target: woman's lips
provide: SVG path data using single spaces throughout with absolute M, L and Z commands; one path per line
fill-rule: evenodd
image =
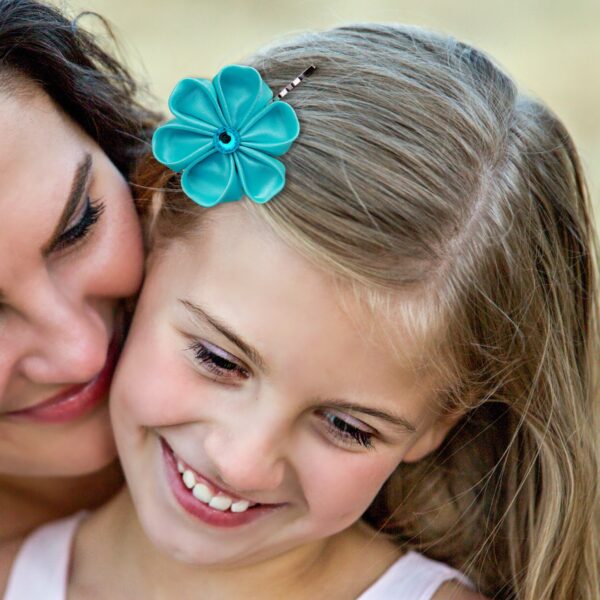
M 119 353 L 119 336 L 114 335 L 109 345 L 106 361 L 101 371 L 88 383 L 74 386 L 30 408 L 7 413 L 3 416 L 17 419 L 45 423 L 66 423 L 76 420 L 90 412 L 104 400 L 108 393 Z
M 213 508 L 194 497 L 190 489 L 185 486 L 177 467 L 177 461 L 170 446 L 161 438 L 160 440 L 168 484 L 177 502 L 192 516 L 212 526 L 228 528 L 236 527 L 248 524 L 273 512 L 285 506 L 285 504 L 257 504 L 240 513 L 232 512 L 228 510 L 222 511 Z

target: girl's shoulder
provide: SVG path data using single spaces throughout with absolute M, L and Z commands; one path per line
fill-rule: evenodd
M 360 600 L 383 600 L 389 598 L 400 598 L 405 599 L 420 598 L 432 600 L 488 600 L 482 595 L 475 591 L 475 587 L 472 581 L 460 571 L 445 563 L 437 561 L 415 551 L 408 551 L 397 560 L 360 596 Z
M 443 584 L 435 593 L 430 600 L 489 600 L 486 596 L 474 591 L 459 583 L 454 581 L 450 581 Z

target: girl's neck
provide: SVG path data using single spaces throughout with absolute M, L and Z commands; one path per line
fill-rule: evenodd
M 63 517 L 81 509 L 90 509 L 98 507 L 115 494 L 123 483 L 122 473 L 117 461 L 95 473 L 74 477 L 53 477 L 49 478 L 35 477 L 28 478 L 5 475 L 0 475 L 0 539 L 0 543 L 24 536 L 43 523 Z
M 77 590 L 92 590 L 97 597 L 195 597 L 200 589 L 204 600 L 226 600 L 249 597 L 265 600 L 285 597 L 289 600 L 311 597 L 356 597 L 383 573 L 400 555 L 397 548 L 381 537 L 373 538 L 373 532 L 361 523 L 333 537 L 308 544 L 271 559 L 244 567 L 199 567 L 175 561 L 154 547 L 141 528 L 128 492 L 124 490 L 82 525 L 76 539 L 71 573 L 70 596 L 75 599 L 84 598 Z M 115 591 L 108 586 L 117 581 Z M 97 568 L 103 564 L 102 572 Z

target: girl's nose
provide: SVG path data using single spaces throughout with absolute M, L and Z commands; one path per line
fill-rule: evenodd
M 205 440 L 205 448 L 209 458 L 214 465 L 219 476 L 224 485 L 233 491 L 241 493 L 271 491 L 277 489 L 283 481 L 285 472 L 285 459 L 282 453 L 282 444 L 277 441 L 280 437 L 267 432 L 251 419 L 244 426 L 245 431 L 238 430 L 234 433 L 229 434 L 221 429 L 212 431 Z

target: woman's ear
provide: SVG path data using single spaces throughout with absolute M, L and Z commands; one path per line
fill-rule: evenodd
M 455 414 L 441 417 L 440 417 L 425 431 L 409 449 L 403 457 L 402 462 L 417 462 L 438 448 L 441 444 L 452 427 L 462 418 L 463 414 Z

